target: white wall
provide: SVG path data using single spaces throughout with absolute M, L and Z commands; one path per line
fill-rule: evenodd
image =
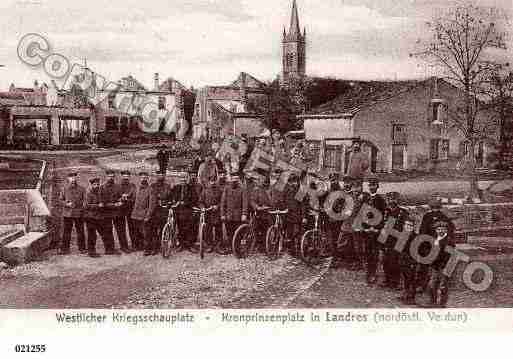
M 321 140 L 324 136 L 324 138 L 335 137 L 354 137 L 354 132 L 352 126 L 352 119 L 344 118 L 332 118 L 328 119 L 305 119 L 304 122 L 305 140 Z

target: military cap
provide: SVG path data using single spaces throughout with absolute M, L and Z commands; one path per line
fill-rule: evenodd
M 121 170 L 121 175 L 129 175 L 127 176 L 131 175 L 131 172 L 127 170 L 123 170 L 122 172 Z
M 115 175 L 115 171 L 111 170 L 106 170 L 106 175 L 109 175 L 107 176 L 111 175 Z
M 288 179 L 288 182 L 297 181 L 299 181 L 299 176 L 296 174 L 295 173 L 291 173 Z
M 339 179 L 339 174 L 334 172 L 333 172 L 329 174 L 328 179 L 330 181 L 335 181 Z
M 428 203 L 429 207 L 434 208 L 441 208 L 442 204 L 441 199 L 436 197 L 431 199 L 430 199 Z
M 401 196 L 399 192 L 395 192 L 389 192 L 386 194 L 386 198 L 390 201 L 398 202 L 400 200 Z
M 137 174 L 140 176 L 149 176 L 149 173 L 144 171 L 142 171 Z
M 352 182 L 352 186 L 355 187 L 359 187 L 363 186 L 363 180 L 361 179 L 353 179 Z
M 446 221 L 438 221 L 434 223 L 433 227 L 434 229 L 443 227 L 444 228 L 448 228 L 449 225 L 448 224 Z
M 97 183 L 100 183 L 100 179 L 97 177 L 93 177 L 95 178 L 92 178 L 88 181 L 92 184 Z
M 404 223 L 410 223 L 414 224 L 416 223 L 416 219 L 415 218 L 411 216 L 407 216 L 404 220 Z
M 379 184 L 379 179 L 375 176 L 370 176 L 369 178 L 368 176 L 368 181 L 369 185 L 372 184 Z
M 69 172 L 68 175 L 68 177 L 77 177 L 78 175 L 78 173 L 76 172 Z

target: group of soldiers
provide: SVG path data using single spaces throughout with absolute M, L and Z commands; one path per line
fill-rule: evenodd
M 287 210 L 284 220 L 286 233 L 286 248 L 292 255 L 299 256 L 299 244 L 304 231 L 312 226 L 310 212 L 312 205 L 307 195 L 300 202 L 296 196 L 301 186 L 307 182 L 305 173 L 291 173 L 284 188 L 277 185 L 282 173 L 277 167 L 269 176 L 261 176 L 253 180 L 235 173 L 224 176 L 219 175 L 214 157 L 210 153 L 199 167 L 198 175 L 188 175 L 172 187 L 166 180 L 166 172 L 158 170 L 152 183 L 148 172 L 139 172 L 137 184 L 132 181 L 130 172 L 123 171 L 119 183 L 113 171 L 107 171 L 105 180 L 102 184 L 100 178 L 91 178 L 87 191 L 77 183 L 77 173 L 69 173 L 69 182 L 62 192 L 61 197 L 63 208 L 63 238 L 60 250 L 61 255 L 69 253 L 72 227 L 76 228 L 79 250 L 91 257 L 99 257 L 96 247 L 97 233 L 102 237 L 106 255 L 118 255 L 142 250 L 146 256 L 159 254 L 161 233 L 168 216 L 167 204 L 179 204 L 175 211 L 182 250 L 189 249 L 195 245 L 198 218 L 193 213 L 193 207 L 214 208 L 207 216 L 207 233 L 230 242 L 237 228 L 254 214 L 259 247 L 264 250 L 265 234 L 273 220 L 267 209 Z M 323 229 L 331 241 L 335 254 L 334 266 L 357 271 L 365 271 L 367 283 L 372 286 L 377 283 L 379 262 L 381 257 L 384 279 L 379 285 L 393 290 L 404 289 L 402 300 L 407 304 L 414 304 L 417 291 L 429 291 L 433 306 L 446 306 L 449 280 L 442 271 L 447 260 L 444 256 L 444 247 L 453 244 L 453 224 L 441 210 L 441 203 L 435 199 L 429 203 L 430 211 L 423 216 L 419 231 L 415 233 L 415 220 L 401 204 L 400 193 L 394 192 L 383 195 L 379 193 L 379 180 L 375 177 L 367 178 L 369 191 L 363 192 L 363 179 L 346 176 L 340 181 L 339 174 L 331 173 L 328 179 L 328 193 L 335 191 L 344 191 L 354 200 L 354 207 L 351 217 L 345 220 L 335 219 L 322 212 Z M 425 234 L 435 238 L 434 244 L 441 247 L 438 258 L 430 265 L 419 264 L 410 254 L 409 247 L 417 234 Z M 394 250 L 396 239 L 391 236 L 382 244 L 377 238 L 389 217 L 395 218 L 394 230 L 412 230 L 406 248 L 400 253 Z M 363 224 L 361 229 L 355 230 L 351 224 L 364 202 L 382 213 L 382 220 L 376 225 Z M 318 207 L 322 209 L 326 196 L 318 198 Z M 332 207 L 336 211 L 343 207 L 343 199 Z M 119 251 L 115 247 L 114 230 L 119 242 Z M 221 223 L 225 226 L 226 236 L 222 236 Z M 429 243 L 427 248 L 421 248 L 420 252 L 430 252 Z M 84 233 L 84 221 L 87 232 L 87 244 Z M 315 187 L 315 182 L 310 182 L 308 186 Z
M 378 281 L 378 270 L 380 262 L 383 272 L 383 281 L 377 284 L 381 287 L 402 292 L 399 300 L 408 305 L 415 305 L 417 293 L 428 292 L 431 307 L 446 307 L 448 298 L 449 277 L 445 275 L 444 269 L 450 255 L 444 250 L 448 246 L 454 246 L 454 224 L 442 211 L 441 199 L 434 198 L 428 202 L 429 209 L 423 216 L 418 226 L 415 218 L 403 205 L 399 192 L 389 192 L 384 195 L 379 193 L 379 180 L 375 177 L 368 178 L 368 192 L 363 191 L 362 180 L 345 176 L 342 190 L 352 197 L 355 206 L 350 218 L 341 224 L 327 216 L 327 229 L 332 238 L 340 238 L 346 245 L 339 249 L 336 266 L 342 266 L 351 270 L 364 271 L 368 285 L 375 285 Z M 360 227 L 353 226 L 354 220 L 365 203 L 381 214 L 380 222 L 370 220 L 364 221 Z M 400 252 L 395 246 L 399 240 L 397 233 L 410 232 L 407 242 Z M 437 255 L 431 263 L 423 264 L 417 259 L 428 257 L 433 249 L 432 246 L 439 246 L 434 251 Z M 414 240 L 420 235 L 428 236 L 434 240 L 422 242 L 419 248 L 415 248 Z M 338 179 L 331 177 L 331 190 L 338 190 Z M 394 219 L 393 226 L 394 233 L 385 230 L 385 224 Z M 379 239 L 382 230 L 387 234 L 384 241 Z

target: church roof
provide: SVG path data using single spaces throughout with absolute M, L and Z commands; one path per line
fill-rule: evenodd
M 284 36 L 286 41 L 299 41 L 303 39 L 303 35 L 301 33 L 300 27 L 298 10 L 296 0 L 293 0 L 291 15 L 289 31 L 287 35 L 284 29 Z

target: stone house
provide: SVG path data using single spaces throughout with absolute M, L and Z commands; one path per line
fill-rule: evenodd
M 463 91 L 443 80 L 431 78 L 426 80 L 417 81 L 365 82 L 350 82 L 351 90 L 303 115 L 297 117 L 303 121 L 306 140 L 318 144 L 319 161 L 323 167 L 337 171 L 345 171 L 350 153 L 351 140 L 360 139 L 363 145 L 362 149 L 368 154 L 372 172 L 386 172 L 410 170 L 441 171 L 448 169 L 462 168 L 469 155 L 469 147 L 461 132 L 455 125 L 452 115 L 454 109 L 462 105 Z M 475 152 L 478 167 L 487 167 L 489 163 L 487 158 L 498 138 L 498 129 L 492 117 L 485 113 L 479 113 L 476 122 L 480 128 L 486 128 L 486 134 L 476 147 Z
M 178 139 L 182 139 L 189 129 L 190 119 L 187 119 L 186 103 L 190 100 L 192 93 L 177 80 L 169 78 L 161 83 L 159 79 L 159 74 L 155 72 L 153 87 L 150 91 L 131 75 L 122 78 L 117 84 L 117 88 L 108 94 L 102 94 L 103 100 L 96 105 L 97 120 L 96 132 L 107 131 L 125 131 L 137 128 L 142 131 L 150 133 L 160 132 L 176 134 Z M 149 118 L 148 113 L 154 109 L 158 109 L 158 113 L 155 121 L 143 121 L 143 117 Z
M 193 128 L 192 136 L 197 139 L 217 140 L 227 135 L 233 134 L 240 135 L 245 134 L 250 137 L 254 137 L 265 131 L 264 118 L 264 114 L 251 111 L 248 107 L 248 99 L 259 99 L 264 102 L 267 97 L 265 84 L 250 75 L 246 73 L 242 72 L 234 82 L 227 86 L 208 86 L 200 89 L 197 94 L 192 122 Z

